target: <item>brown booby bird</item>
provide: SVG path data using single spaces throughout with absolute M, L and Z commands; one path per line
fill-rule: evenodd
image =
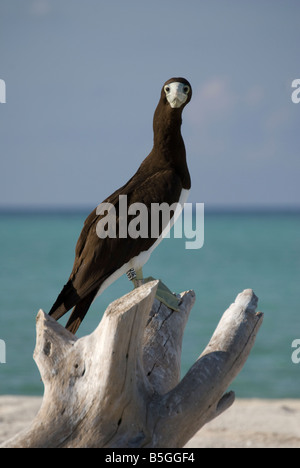
M 153 149 L 142 163 L 133 177 L 123 186 L 115 192 L 104 201 L 112 206 L 116 215 L 117 235 L 99 237 L 97 230 L 97 225 L 104 215 L 95 209 L 86 220 L 76 246 L 74 266 L 68 281 L 60 293 L 49 314 L 57 320 L 73 308 L 72 312 L 66 326 L 68 330 L 75 334 L 95 298 L 99 295 L 113 282 L 123 274 L 128 273 L 129 279 L 133 279 L 147 261 L 153 251 L 162 239 L 165 229 L 171 227 L 174 221 L 176 211 L 172 211 L 170 223 L 165 223 L 160 219 L 157 235 L 153 237 L 148 229 L 149 236 L 124 236 L 118 235 L 120 231 L 120 196 L 126 196 L 128 208 L 135 203 L 141 203 L 146 206 L 148 228 L 151 224 L 151 205 L 166 203 L 170 206 L 178 202 L 182 208 L 187 198 L 191 185 L 190 175 L 187 166 L 185 146 L 181 133 L 182 115 L 183 109 L 191 99 L 192 91 L 190 83 L 185 78 L 173 78 L 164 83 L 158 105 L 155 111 L 153 120 L 154 142 Z M 128 215 L 126 222 L 130 222 L 133 217 Z

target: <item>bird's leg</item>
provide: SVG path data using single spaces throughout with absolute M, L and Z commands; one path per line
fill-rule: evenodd
M 164 304 L 169 308 L 176 311 L 179 311 L 178 302 L 176 295 L 172 293 L 168 287 L 160 280 L 157 288 L 156 297 L 160 302 Z M 142 268 L 136 271 L 132 268 L 126 273 L 129 280 L 133 282 L 134 288 L 136 288 L 143 284 L 154 280 L 153 276 L 144 279 L 143 276 Z
M 126 272 L 126 274 L 128 278 L 129 281 L 133 281 L 136 277 L 136 273 L 134 269 L 135 268 L 132 268 Z
M 136 276 L 134 280 L 133 279 L 134 287 L 136 288 L 138 287 L 144 283 L 143 278 L 143 273 L 142 268 L 141 268 L 136 271 Z
M 133 282 L 134 288 L 136 288 L 143 284 L 143 275 L 142 268 L 136 271 L 135 270 L 134 268 L 131 268 L 126 274 L 129 280 Z

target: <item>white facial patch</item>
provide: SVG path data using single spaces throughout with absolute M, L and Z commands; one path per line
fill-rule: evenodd
M 183 83 L 179 82 L 173 82 L 166 85 L 165 85 L 164 89 L 166 96 L 167 99 L 169 103 L 172 108 L 180 108 L 186 101 L 188 97 L 189 91 L 190 93 L 190 87 L 187 85 Z

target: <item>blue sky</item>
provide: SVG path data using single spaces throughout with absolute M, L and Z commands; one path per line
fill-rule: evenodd
M 300 78 L 299 46 L 300 42 L 300 2 L 296 0 L 189 0 L 185 2 L 174 0 L 131 1 L 109 0 L 11 0 L 0 2 L 0 78 L 6 82 L 6 104 L 0 104 L 0 207 L 93 207 L 130 178 L 152 148 L 152 120 L 163 83 L 172 76 L 184 76 L 192 83 L 193 99 L 183 114 L 183 129 L 192 181 L 192 189 L 189 201 L 204 202 L 207 207 L 299 207 L 300 193 L 299 175 L 300 119 L 300 104 L 294 104 L 291 99 L 293 80 Z

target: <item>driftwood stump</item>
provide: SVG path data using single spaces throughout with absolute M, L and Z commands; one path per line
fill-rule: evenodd
M 2 445 L 2 448 L 49 448 L 94 447 L 182 448 L 200 428 L 231 406 L 235 397 L 233 392 L 224 393 L 243 366 L 249 354 L 262 321 L 262 313 L 256 313 L 257 299 L 252 290 L 243 291 L 225 313 L 207 347 L 185 376 L 180 382 L 180 365 L 183 331 L 195 299 L 193 290 L 181 294 L 180 312 L 174 312 L 154 299 L 158 282 L 154 281 L 138 288 L 110 305 L 98 327 L 91 335 L 78 339 L 41 310 L 37 317 L 37 340 L 34 358 L 39 368 L 45 389 L 42 405 L 38 414 L 28 429 Z

